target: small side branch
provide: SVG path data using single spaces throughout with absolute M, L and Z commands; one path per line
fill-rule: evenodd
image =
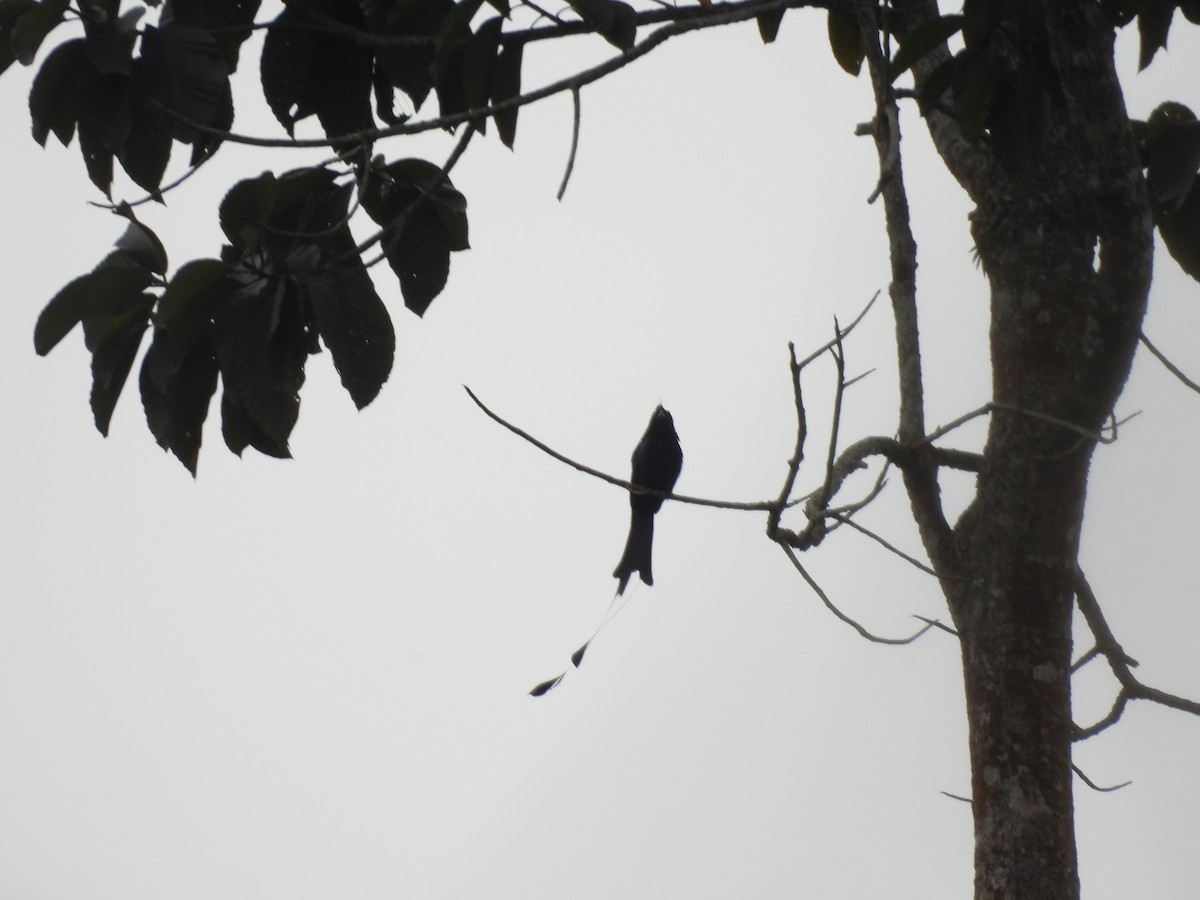
M 556 199 L 561 202 L 567 188 L 574 167 L 578 145 L 581 121 L 581 100 L 579 87 L 575 87 L 571 90 L 573 105 L 573 127 L 571 144 L 567 164 Z
M 1082 570 L 1076 569 L 1076 602 L 1095 639 L 1095 647 L 1071 668 L 1076 671 L 1089 660 L 1099 655 L 1106 659 L 1120 687 L 1110 712 L 1091 726 L 1075 726 L 1074 740 L 1081 741 L 1100 733 L 1119 721 L 1129 701 L 1137 699 L 1148 700 L 1170 708 L 1200 716 L 1200 702 L 1181 697 L 1144 684 L 1135 677 L 1132 670 L 1139 664 L 1122 649 L 1104 617 L 1099 603 Z
M 1100 787 L 1095 783 L 1076 765 L 1072 763 L 1072 768 L 1075 774 L 1091 789 L 1098 792 L 1111 792 L 1119 790 L 1133 783 L 1129 781 L 1107 787 Z
M 804 567 L 793 549 L 785 544 L 779 544 L 798 572 L 831 613 L 840 620 L 850 626 L 862 637 L 871 642 L 889 645 L 905 645 L 913 642 L 936 626 L 932 623 L 927 623 L 915 633 L 905 638 L 887 638 L 874 635 L 853 619 L 842 612 L 835 606 L 820 586 Z
M 1182 383 L 1193 391 L 1200 393 L 1200 385 L 1188 377 L 1176 366 L 1150 341 L 1143 331 L 1140 335 L 1140 341 L 1161 364 Z
M 509 422 L 488 408 L 474 393 L 470 388 L 464 385 L 464 389 L 473 402 L 491 419 L 553 458 L 581 472 L 634 493 L 654 495 L 682 503 L 715 508 L 745 511 L 768 512 L 775 509 L 776 501 L 740 502 L 708 499 L 661 491 L 634 484 L 578 462 L 555 450 L 517 426 Z

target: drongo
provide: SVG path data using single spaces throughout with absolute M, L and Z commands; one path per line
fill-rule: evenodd
M 671 414 L 659 404 L 645 432 L 632 454 L 632 471 L 630 480 L 632 484 L 665 492 L 672 491 L 681 470 L 683 457 L 678 436 L 675 431 Z M 639 572 L 642 581 L 648 585 L 653 585 L 651 562 L 654 517 L 662 505 L 664 498 L 655 495 L 630 492 L 631 518 L 630 530 L 623 554 L 612 576 L 619 579 L 617 594 L 622 594 L 634 572 Z

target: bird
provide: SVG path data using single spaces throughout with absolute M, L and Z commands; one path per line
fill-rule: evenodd
M 680 442 L 670 413 L 660 404 L 653 413 L 646 431 L 634 450 L 631 459 L 631 484 L 668 493 L 672 490 L 681 472 L 683 457 Z M 653 579 L 651 563 L 654 517 L 662 505 L 664 498 L 653 494 L 630 492 L 631 524 L 623 554 L 613 573 L 618 580 L 617 596 L 622 594 L 634 572 L 638 572 L 643 583 L 653 586 Z

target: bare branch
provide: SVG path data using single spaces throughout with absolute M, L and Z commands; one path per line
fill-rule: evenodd
M 475 404 L 490 418 L 553 458 L 579 471 L 634 493 L 652 495 L 686 504 L 743 511 L 770 512 L 776 508 L 777 501 L 738 502 L 707 499 L 656 490 L 632 483 L 575 461 L 553 449 L 528 433 L 504 419 L 486 406 L 467 385 L 464 389 Z
M 852 528 L 878 543 L 890 552 L 904 560 L 921 571 L 938 578 L 944 577 L 930 567 L 896 547 L 881 536 L 854 521 L 848 516 L 841 514 L 835 513 L 830 516 L 839 522 Z
M 820 346 L 797 364 L 801 370 L 831 349 L 841 340 L 849 335 L 865 317 L 880 296 L 880 292 L 876 291 L 875 293 L 856 317 L 843 329 L 838 329 L 835 338 Z
M 1137 661 L 1127 654 L 1118 642 L 1104 617 L 1099 603 L 1082 570 L 1077 568 L 1075 591 L 1077 604 L 1096 641 L 1095 647 L 1071 668 L 1073 673 L 1097 654 L 1104 656 L 1121 687 L 1110 711 L 1102 719 L 1086 727 L 1076 726 L 1073 740 L 1079 741 L 1092 737 L 1114 724 L 1120 719 L 1129 700 L 1144 699 L 1181 711 L 1200 716 L 1200 702 L 1181 697 L 1143 684 L 1134 676 L 1132 669 L 1138 666 Z
M 957 638 L 960 637 L 959 632 L 955 629 L 935 619 L 930 619 L 916 614 L 915 618 L 941 630 Z
M 784 543 L 779 544 L 796 569 L 829 610 L 840 620 L 855 629 L 861 637 L 872 642 L 890 645 L 903 645 L 911 643 L 933 628 L 934 624 L 927 624 L 911 636 L 904 638 L 885 638 L 874 635 L 858 623 L 840 611 L 830 600 L 826 594 L 802 565 L 795 551 Z
M 1098 792 L 1112 792 L 1128 786 L 1133 782 L 1128 781 L 1108 787 L 1101 787 L 1094 783 L 1077 765 L 1073 763 L 1072 768 L 1076 775 L 1090 788 Z
M 568 160 L 561 184 L 557 194 L 557 201 L 562 200 L 575 164 L 581 121 L 581 105 L 580 92 L 578 88 L 572 88 L 573 114 L 573 121 L 572 138 Z
M 1200 385 L 1189 378 L 1164 355 L 1148 338 L 1143 331 L 1140 334 L 1140 340 L 1145 347 L 1149 350 L 1152 355 L 1156 357 L 1165 368 L 1186 386 L 1194 391 L 1200 393 Z
M 807 435 L 807 419 L 802 395 L 801 376 L 802 365 L 797 361 L 794 342 L 789 342 L 790 371 L 792 380 L 797 422 L 797 435 L 794 452 L 787 465 L 787 473 L 776 502 L 769 514 L 767 524 L 767 534 L 770 539 L 777 540 L 780 531 L 779 525 L 783 510 L 786 508 L 797 477 L 799 467 L 804 457 L 804 446 Z
M 951 799 L 958 800 L 972 806 L 973 802 L 971 798 L 958 795 L 945 791 L 940 791 L 941 794 Z

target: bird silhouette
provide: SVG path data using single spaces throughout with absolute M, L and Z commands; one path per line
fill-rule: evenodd
M 645 432 L 632 454 L 631 484 L 665 492 L 671 491 L 681 471 L 683 455 L 671 414 L 659 404 L 653 414 Z M 619 580 L 617 594 L 622 594 L 634 572 L 638 572 L 644 584 L 653 585 L 651 558 L 652 552 L 654 517 L 662 505 L 664 498 L 650 494 L 630 492 L 631 524 L 623 554 L 612 575 Z

